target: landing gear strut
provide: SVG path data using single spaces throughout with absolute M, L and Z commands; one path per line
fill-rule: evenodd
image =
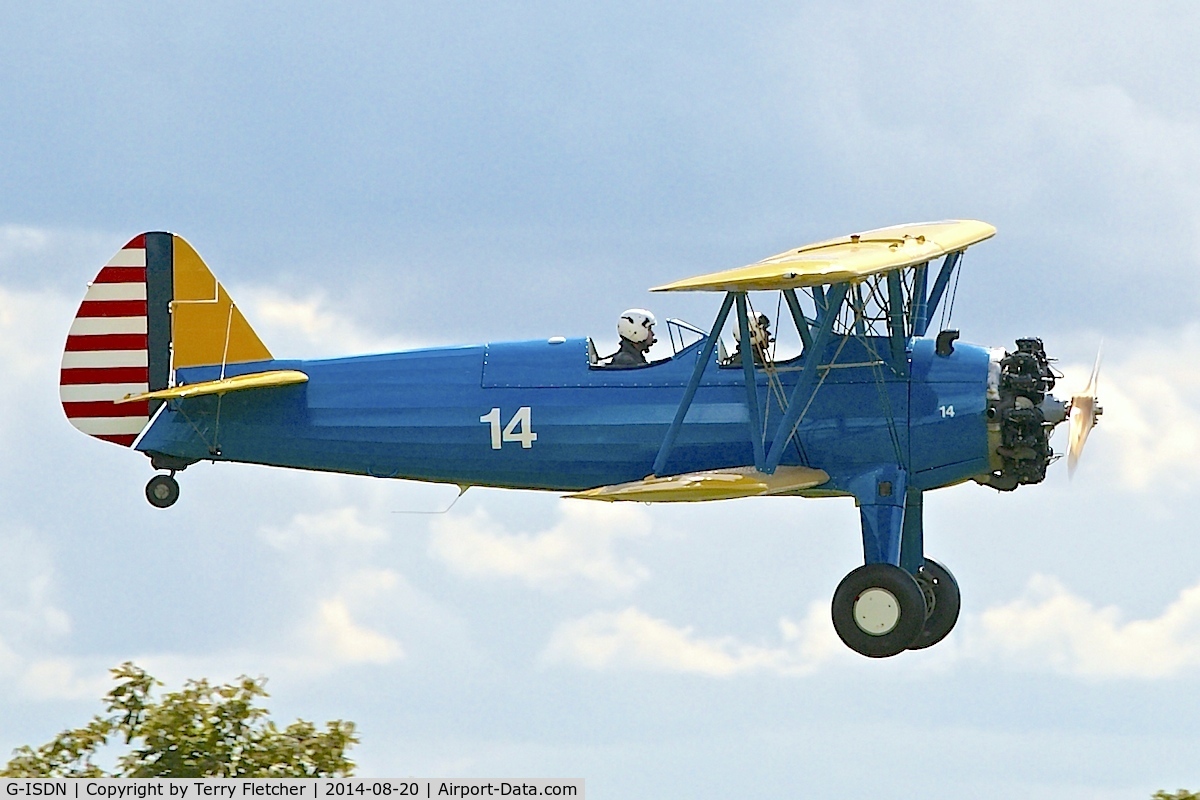
M 960 612 L 960 593 L 953 575 L 939 563 L 924 556 L 923 521 L 923 495 L 920 489 L 906 486 L 906 473 L 898 468 L 881 467 L 857 478 L 850 484 L 859 508 L 866 565 L 849 573 L 838 586 L 832 601 L 832 616 L 835 629 L 846 646 L 867 657 L 880 658 L 894 656 L 907 649 L 920 650 L 942 641 L 954 627 Z
M 146 486 L 145 493 L 148 501 L 157 508 L 167 508 L 174 504 L 178 499 L 180 492 L 179 484 L 174 477 L 173 469 L 169 475 L 156 475 L 150 479 Z

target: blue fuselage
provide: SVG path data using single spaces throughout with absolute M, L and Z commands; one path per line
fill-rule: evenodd
M 699 342 L 668 360 L 632 370 L 591 366 L 587 339 L 493 343 L 326 360 L 258 362 L 227 367 L 225 375 L 294 368 L 310 376 L 307 384 L 171 402 L 156 418 L 136 448 L 188 460 L 220 460 L 460 484 L 555 490 L 576 490 L 637 480 L 649 475 L 702 348 Z M 830 364 L 781 463 L 821 468 L 832 476 L 824 491 L 841 492 L 852 477 L 880 463 L 902 466 L 912 488 L 931 489 L 988 473 L 987 396 L 988 350 L 960 343 L 949 356 L 936 356 L 932 339 L 911 340 L 908 375 L 902 377 L 870 354 L 869 344 L 852 338 L 831 345 L 820 364 Z M 776 386 L 761 368 L 756 372 L 759 408 L 766 409 L 766 422 L 751 426 L 743 369 L 708 364 L 663 475 L 754 464 L 751 435 L 765 435 L 768 450 L 782 411 L 779 397 L 787 398 L 811 356 L 777 364 Z M 218 378 L 218 367 L 178 370 L 180 384 Z M 887 339 L 874 342 L 876 353 L 887 348 Z

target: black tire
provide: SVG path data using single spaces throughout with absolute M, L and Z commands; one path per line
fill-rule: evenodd
M 832 602 L 832 615 L 834 627 L 842 641 L 853 650 L 867 657 L 882 658 L 897 655 L 908 648 L 922 631 L 926 617 L 926 605 L 923 592 L 913 577 L 906 571 L 893 565 L 880 563 L 862 566 L 848 574 L 837 587 Z
M 167 508 L 174 504 L 179 498 L 180 490 L 178 483 L 171 475 L 155 475 L 146 485 L 145 494 L 150 504 L 158 508 Z
M 935 599 L 923 629 L 909 648 L 914 650 L 927 648 L 939 642 L 949 634 L 955 625 L 960 613 L 961 599 L 959 587 L 952 573 L 942 565 L 928 557 L 917 580 L 927 592 L 931 592 Z

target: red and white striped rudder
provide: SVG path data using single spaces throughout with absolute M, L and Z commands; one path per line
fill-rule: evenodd
M 89 286 L 71 327 L 65 346 L 60 377 L 60 396 L 67 419 L 78 429 L 94 437 L 126 446 L 131 446 L 149 420 L 149 403 L 145 400 L 118 404 L 114 402 L 130 394 L 146 393 L 149 389 L 147 319 L 146 238 L 144 234 L 133 239 L 112 257 Z

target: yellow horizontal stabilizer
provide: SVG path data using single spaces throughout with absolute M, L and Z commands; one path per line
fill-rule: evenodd
M 236 391 L 285 386 L 307 382 L 309 378 L 305 373 L 295 370 L 275 370 L 264 372 L 245 374 L 222 379 L 178 386 L 166 389 L 133 395 L 127 395 L 116 403 L 155 399 L 182 399 L 206 395 L 223 394 Z
M 654 502 L 697 502 L 776 494 L 816 487 L 828 481 L 829 475 L 821 469 L 780 466 L 772 476 L 761 472 L 752 467 L 744 467 L 688 473 L 664 477 L 648 477 L 642 480 L 596 488 L 566 496 L 572 498 L 599 500 L 609 502 L 617 501 Z
M 878 273 L 923 263 L 990 238 L 997 232 L 991 224 L 972 220 L 951 220 L 894 226 L 827 240 L 788 251 L 747 266 L 682 280 L 655 288 L 650 291 L 712 291 L 737 292 L 807 287 L 861 280 Z

